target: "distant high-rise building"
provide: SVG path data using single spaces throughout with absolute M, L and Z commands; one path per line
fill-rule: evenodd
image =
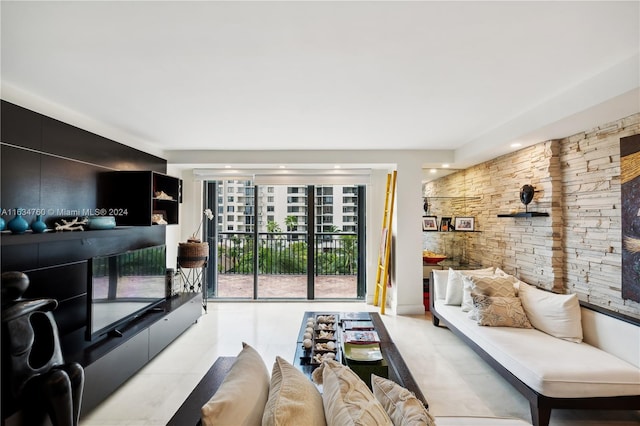
M 218 204 L 218 232 L 245 232 L 250 233 L 254 231 L 255 211 L 257 204 L 257 224 L 259 232 L 267 232 L 269 222 L 275 223 L 282 232 L 295 232 L 306 233 L 308 229 L 307 216 L 307 207 L 308 187 L 304 185 L 259 185 L 257 195 L 252 181 L 221 181 L 219 185 Z M 357 229 L 357 185 L 316 185 L 315 190 L 315 233 L 343 232 L 355 233 Z

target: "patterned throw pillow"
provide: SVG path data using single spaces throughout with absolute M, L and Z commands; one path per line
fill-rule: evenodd
M 477 310 L 477 323 L 483 326 L 525 328 L 533 328 L 525 313 L 519 298 L 515 297 L 488 296 L 473 292 L 471 294 L 475 306 Z
M 456 270 L 449 268 L 448 278 L 446 287 L 445 298 L 445 305 L 461 305 L 463 301 L 463 294 L 464 278 L 467 277 L 479 275 L 486 276 L 492 276 L 494 273 L 494 267 L 488 267 L 488 268 L 472 270 Z
M 471 292 L 475 292 L 479 294 L 483 294 L 489 296 L 516 297 L 516 290 L 513 284 L 518 281 L 516 277 L 499 275 L 483 276 L 476 275 L 474 276 L 465 276 L 463 280 L 464 284 L 462 307 L 463 312 L 470 312 L 473 308 L 473 302 L 471 298 Z

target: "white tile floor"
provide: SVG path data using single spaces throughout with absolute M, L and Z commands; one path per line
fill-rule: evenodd
M 207 313 L 155 359 L 92 412 L 84 414 L 80 426 L 153 425 L 165 425 L 218 356 L 236 355 L 240 351 L 243 340 L 260 351 L 269 371 L 277 354 L 293 362 L 296 338 L 304 311 L 352 311 L 363 310 L 378 311 L 375 307 L 359 302 L 351 303 L 311 302 L 250 302 L 244 303 L 210 302 Z M 436 416 L 475 415 L 480 416 L 493 415 L 519 418 L 530 422 L 528 402 L 447 329 L 433 327 L 429 314 L 412 316 L 395 316 L 388 313 L 382 319 L 430 404 L 430 411 Z M 552 413 L 551 426 L 639 426 L 640 412 L 605 412 L 556 410 Z

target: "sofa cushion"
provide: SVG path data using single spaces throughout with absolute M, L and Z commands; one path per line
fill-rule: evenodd
M 417 399 L 413 393 L 391 380 L 371 374 L 371 381 L 373 393 L 376 399 L 380 402 L 395 426 L 435 426 L 435 421 L 420 400 Z
M 581 311 L 578 298 L 576 294 L 565 295 L 542 290 L 528 284 L 521 282 L 519 288 L 519 296 L 522 302 L 523 307 L 532 325 L 537 329 L 555 337 L 578 343 L 582 341 L 583 337 L 581 318 Z
M 201 409 L 202 424 L 206 426 L 232 424 L 237 425 L 261 425 L 265 405 L 268 399 L 270 380 L 268 371 L 259 353 L 249 345 L 243 342 L 243 348 L 218 390 Z
M 463 294 L 461 307 L 464 312 L 470 312 L 474 307 L 474 303 L 471 297 L 471 292 L 474 291 L 479 294 L 490 296 L 516 297 L 516 289 L 514 285 L 518 280 L 514 277 L 507 275 L 465 275 L 463 278 Z
M 475 307 L 476 320 L 479 325 L 497 327 L 533 328 L 531 324 L 527 318 L 519 298 L 515 297 L 487 296 L 483 294 L 479 294 L 474 291 L 471 294 Z
M 313 380 L 323 385 L 323 402 L 326 420 L 328 426 L 371 425 L 391 426 L 393 423 L 382 406 L 377 400 L 367 386 L 350 368 L 332 360 L 322 362 L 320 367 L 313 371 Z
M 276 356 L 272 371 L 268 399 L 266 403 L 262 420 L 262 426 L 271 426 L 297 424 L 302 424 L 312 426 L 321 426 L 326 425 L 322 397 L 316 386 L 299 370 L 281 357 Z
M 585 343 L 575 343 L 556 338 L 534 328 L 526 329 L 503 327 L 480 327 L 457 307 L 444 305 L 441 301 L 435 301 L 435 310 L 438 314 L 485 351 L 500 364 L 533 389 L 545 396 L 560 398 L 603 397 L 629 395 L 637 395 L 640 388 L 640 369 L 606 352 Z
M 465 276 L 486 275 L 493 275 L 494 271 L 493 266 L 488 268 L 473 270 L 455 270 L 449 267 L 449 271 L 445 295 L 445 303 L 449 305 L 461 305 L 463 298 L 463 279 Z

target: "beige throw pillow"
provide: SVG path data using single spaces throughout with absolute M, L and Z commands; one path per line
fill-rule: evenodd
M 525 328 L 533 328 L 525 313 L 519 298 L 513 297 L 488 296 L 473 292 L 471 293 L 477 312 L 477 323 L 483 326 Z
M 474 307 L 474 303 L 471 297 L 471 293 L 474 292 L 490 296 L 516 297 L 516 290 L 514 286 L 517 278 L 511 276 L 497 275 L 466 275 L 463 280 L 464 285 L 463 292 L 463 298 L 461 307 L 464 312 L 470 312 Z
M 559 294 L 542 290 L 521 281 L 519 288 L 519 295 L 524 309 L 532 325 L 537 329 L 558 338 L 578 343 L 582 342 L 583 338 L 583 333 L 581 323 L 581 310 L 578 298 L 576 294 Z
M 270 380 L 267 368 L 258 352 L 249 345 L 243 342 L 243 348 L 218 390 L 201 409 L 202 421 L 203 426 L 223 425 L 244 426 L 253 426 L 261 424 L 265 405 L 268 397 Z
M 371 381 L 373 393 L 376 398 L 381 404 L 393 422 L 394 426 L 435 426 L 435 421 L 421 401 L 417 399 L 413 393 L 393 381 L 371 374 Z
M 493 275 L 494 271 L 493 267 L 488 267 L 488 268 L 473 270 L 455 270 L 449 267 L 449 271 L 445 295 L 445 305 L 453 305 L 460 306 L 463 301 L 463 289 L 464 283 L 463 281 L 464 277 L 479 275 Z
M 377 400 L 364 382 L 349 368 L 333 360 L 323 361 L 321 366 L 314 371 L 313 377 L 316 382 L 323 384 L 323 402 L 326 421 L 328 426 L 368 426 L 372 425 L 383 426 L 392 426 L 393 424 L 382 406 Z
M 270 389 L 262 420 L 262 426 L 306 425 L 311 426 L 326 426 L 322 396 L 315 385 L 302 372 L 282 358 L 277 356 L 272 369 Z

